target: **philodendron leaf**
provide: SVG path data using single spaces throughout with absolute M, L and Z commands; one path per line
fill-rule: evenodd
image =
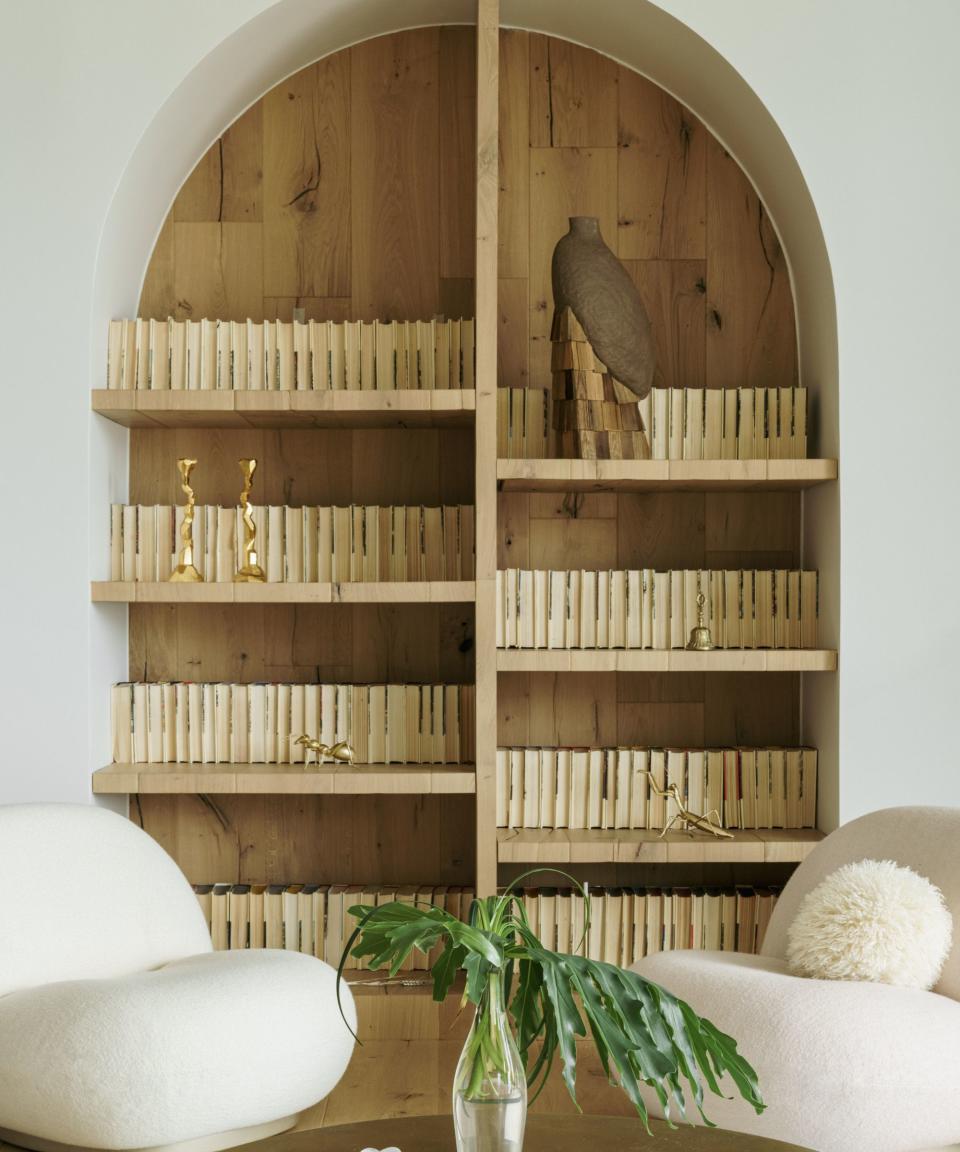
M 442 1002 L 450 990 L 457 972 L 463 964 L 467 955 L 466 949 L 454 943 L 453 939 L 448 936 L 442 952 L 438 960 L 434 963 L 433 970 L 434 984 L 433 999 L 438 1002 Z
M 528 1052 L 532 1044 L 543 1029 L 543 1014 L 540 1008 L 540 997 L 543 986 L 542 970 L 539 965 L 527 958 L 519 961 L 519 979 L 516 992 L 510 1004 L 510 1013 L 515 1025 L 518 1047 L 523 1057 Z
M 512 886 L 500 896 L 475 900 L 467 924 L 434 906 L 393 902 L 374 908 L 358 906 L 349 910 L 359 921 L 346 946 L 338 970 L 338 987 L 348 955 L 369 959 L 372 967 L 398 972 L 414 948 L 427 955 L 442 940 L 443 946 L 433 966 L 434 999 L 444 999 L 459 969 L 466 972 L 466 997 L 478 1005 L 491 978 L 502 980 L 533 1099 L 546 1082 L 556 1055 L 561 1055 L 563 1079 L 575 1104 L 576 1039 L 591 1035 L 608 1078 L 624 1090 L 644 1122 L 648 1111 L 640 1087 L 645 1084 L 655 1093 L 668 1119 L 673 1108 L 685 1116 L 684 1081 L 703 1117 L 704 1086 L 722 1095 L 721 1079 L 728 1074 L 742 1097 L 760 1113 L 764 1107 L 754 1070 L 737 1050 L 736 1042 L 660 986 L 617 966 L 544 950 L 531 927 L 522 902 Z M 482 1076 L 484 1063 L 496 1068 L 497 1053 L 490 1050 L 482 1028 L 475 1038 L 474 1068 Z M 586 895 L 573 878 L 566 877 L 581 894 Z
M 564 957 L 542 949 L 528 946 L 529 958 L 541 967 L 543 979 L 543 999 L 545 1012 L 549 1010 L 553 1017 L 558 1049 L 562 1060 L 562 1074 L 570 1096 L 576 1105 L 575 1081 L 576 1075 L 576 1038 L 585 1036 L 586 1032 L 571 991 L 569 979 L 561 966 Z
M 752 1105 L 758 1114 L 766 1107 L 761 1096 L 756 1072 L 746 1060 L 739 1054 L 735 1040 L 715 1027 L 708 1019 L 698 1018 L 700 1035 L 704 1038 L 706 1049 L 718 1073 L 728 1073 L 734 1081 L 743 1098 Z M 679 1002 L 687 1015 L 694 1016 L 693 1010 L 683 1002 Z M 701 1070 L 704 1066 L 704 1062 L 699 1062 Z
M 624 1029 L 620 1011 L 615 1007 L 616 1001 L 604 1002 L 598 977 L 603 975 L 591 962 L 578 957 L 563 957 L 563 967 L 580 997 L 594 1041 L 602 1060 L 607 1078 L 621 1086 L 646 1125 L 647 1111 L 639 1086 L 639 1068 L 631 1038 Z M 616 1074 L 615 1080 L 611 1075 L 611 1064 Z
M 463 964 L 466 974 L 466 986 L 465 990 L 467 999 L 475 1005 L 479 1004 L 483 995 L 491 969 L 490 965 L 486 958 L 475 952 L 471 952 L 467 956 Z
M 537 951 L 532 958 L 544 968 L 545 983 L 550 986 L 552 972 L 561 971 L 581 999 L 583 1010 L 606 1071 L 623 1088 L 643 1118 L 647 1112 L 638 1086 L 644 1082 L 655 1091 L 666 1111 L 671 1098 L 685 1115 L 681 1076 L 687 1081 L 699 1106 L 703 1096 L 700 1076 L 719 1093 L 715 1075 L 729 1074 L 744 1098 L 759 1112 L 764 1108 L 755 1072 L 737 1051 L 736 1043 L 666 990 L 636 974 L 608 964 L 575 957 Z M 561 1058 L 566 1062 L 568 1052 L 560 1042 Z M 563 1068 L 568 1090 L 571 1079 Z

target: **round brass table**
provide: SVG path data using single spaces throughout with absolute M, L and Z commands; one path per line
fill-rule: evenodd
M 635 1118 L 568 1115 L 535 1115 L 528 1116 L 523 1152 L 698 1152 L 803 1152 L 795 1146 L 754 1136 L 697 1127 L 685 1126 L 671 1130 L 663 1122 L 651 1121 L 652 1136 L 647 1135 L 641 1123 Z M 394 1146 L 405 1152 L 455 1152 L 452 1116 L 446 1115 L 387 1119 L 314 1130 L 286 1133 L 247 1147 L 258 1152 L 360 1152 L 368 1148 L 379 1149 Z

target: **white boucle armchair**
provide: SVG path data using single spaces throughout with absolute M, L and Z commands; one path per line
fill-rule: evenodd
M 177 1146 L 196 1152 L 212 1152 L 290 1128 L 301 1111 L 327 1096 L 343 1074 L 353 1051 L 353 1039 L 337 1010 L 334 969 L 312 957 L 280 950 L 215 952 L 194 891 L 169 856 L 135 824 L 100 808 L 68 805 L 0 806 L 0 1140 L 48 1152 L 56 1148 L 137 1149 Z M 344 1007 L 355 1028 L 354 1002 L 345 990 Z
M 709 1118 L 722 1127 L 764 1136 L 821 1152 L 914 1152 L 960 1146 L 960 809 L 912 807 L 887 809 L 853 821 L 828 836 L 796 871 L 778 901 L 759 956 L 725 952 L 675 952 L 649 956 L 634 969 L 669 989 L 738 1040 L 740 1050 L 756 1068 L 768 1109 L 759 1117 L 740 1099 L 706 1101 Z M 915 870 L 940 888 L 954 919 L 954 944 L 936 988 L 930 992 L 871 983 L 811 980 L 789 975 L 785 960 L 788 929 L 805 894 L 841 865 L 865 859 L 890 859 Z

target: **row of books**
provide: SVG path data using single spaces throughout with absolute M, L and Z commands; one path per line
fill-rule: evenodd
M 474 760 L 474 690 L 472 685 L 443 684 L 266 684 L 155 682 L 115 684 L 111 694 L 113 754 L 116 763 L 295 764 L 315 759 L 296 740 L 305 733 L 329 747 L 343 740 L 351 744 L 358 764 L 412 763 L 417 764 L 456 763 Z
M 584 943 L 584 899 L 579 895 L 552 889 L 524 890 L 523 897 L 528 919 L 545 947 L 558 952 L 585 954 L 595 960 L 625 967 L 652 953 L 682 949 L 735 951 L 758 954 L 778 895 L 777 889 L 739 887 L 727 889 L 701 888 L 614 888 L 590 890 L 590 926 Z
M 805 459 L 807 455 L 807 396 L 805 388 L 728 388 L 724 389 L 654 388 L 639 405 L 653 459 L 669 460 L 770 459 Z M 551 392 L 540 388 L 501 387 L 498 391 L 498 458 L 541 458 L 550 457 Z
M 791 387 L 769 388 L 759 387 L 712 389 L 684 388 L 654 388 L 639 405 L 654 459 L 688 460 L 711 459 L 805 459 L 807 454 L 807 389 Z
M 257 505 L 250 508 L 256 529 L 255 546 L 259 563 L 269 582 L 309 582 L 469 580 L 474 578 L 474 509 L 472 505 L 295 507 Z M 110 579 L 124 581 L 160 581 L 167 580 L 178 562 L 184 513 L 183 505 L 111 505 L 110 548 Z M 194 563 L 207 581 L 230 581 L 244 562 L 245 528 L 239 507 L 197 505 L 193 523 Z
M 551 456 L 549 392 L 541 388 L 499 387 L 497 391 L 497 454 L 499 459 L 541 459 Z
M 475 894 L 470 889 L 453 886 L 412 885 L 400 887 L 385 886 L 292 884 L 258 885 L 205 884 L 194 888 L 210 929 L 214 949 L 276 948 L 305 953 L 319 958 L 334 966 L 338 965 L 345 945 L 358 922 L 347 910 L 360 905 L 372 907 L 392 901 L 432 904 L 466 921 Z M 427 956 L 419 951 L 412 952 L 400 972 L 424 970 L 438 958 L 443 945 L 439 945 Z M 348 971 L 367 966 L 351 956 L 345 966 Z
M 308 322 L 146 319 L 111 320 L 108 336 L 107 389 L 121 390 L 325 390 L 472 389 L 474 385 L 474 319 L 438 319 L 422 321 L 312 321 Z
M 703 949 L 758 953 L 778 895 L 777 888 L 731 888 L 612 888 L 590 890 L 590 924 L 585 925 L 585 901 L 581 895 L 549 888 L 523 890 L 521 897 L 531 926 L 545 948 L 562 953 L 586 955 L 591 959 L 627 966 L 649 954 L 678 949 Z M 375 907 L 394 900 L 412 904 L 432 904 L 466 921 L 474 893 L 463 887 L 420 885 L 396 887 L 334 884 L 248 885 L 210 884 L 194 886 L 216 949 L 278 948 L 310 954 L 337 965 L 357 921 L 347 910 L 355 906 Z M 425 972 L 439 958 L 441 943 L 428 954 L 412 950 L 400 973 Z M 366 967 L 366 963 L 349 956 L 345 966 L 348 971 Z
M 794 570 L 611 570 L 607 571 L 506 569 L 497 572 L 496 646 L 503 648 L 669 649 L 686 647 L 691 631 L 699 622 L 697 595 L 704 594 L 703 622 L 710 630 L 714 644 L 722 648 L 813 648 L 817 645 L 818 572 Z
M 724 748 L 714 749 L 578 748 L 517 747 L 497 749 L 497 826 L 503 828 L 664 829 L 678 812 L 677 803 L 657 793 L 675 785 L 688 811 L 703 815 L 714 812 L 722 827 L 748 829 L 816 827 L 817 775 L 817 750 L 812 748 Z

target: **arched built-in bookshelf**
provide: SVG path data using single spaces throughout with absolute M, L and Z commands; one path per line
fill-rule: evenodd
M 258 457 L 256 499 L 264 503 L 476 503 L 477 574 L 469 586 L 404 592 L 354 591 L 340 603 L 290 588 L 251 594 L 256 603 L 176 585 L 155 594 L 97 586 L 99 600 L 129 600 L 129 675 L 133 678 L 324 682 L 432 679 L 477 683 L 475 763 L 415 773 L 385 770 L 319 776 L 161 770 L 99 773 L 96 791 L 130 794 L 133 816 L 172 852 L 193 882 L 406 884 L 426 881 L 488 890 L 531 863 L 574 865 L 593 883 L 778 881 L 817 838 L 808 834 L 739 834 L 733 844 L 658 842 L 654 834 L 496 833 L 493 762 L 497 745 L 797 743 L 817 728 L 825 789 L 835 788 L 835 768 L 802 683 L 835 669 L 835 629 L 828 623 L 821 652 L 621 653 L 496 652 L 493 623 L 495 567 L 799 567 L 812 534 L 805 489 L 835 477 L 835 466 L 814 460 L 780 474 L 719 463 L 661 473 L 650 465 L 585 465 L 496 459 L 495 386 L 549 386 L 550 255 L 571 214 L 593 214 L 645 297 L 660 351 L 657 384 L 700 387 L 790 385 L 799 379 L 794 305 L 786 257 L 753 184 L 701 120 L 653 82 L 606 56 L 545 34 L 495 27 L 495 5 L 484 0 L 478 60 L 477 30 L 467 26 L 418 28 L 367 40 L 306 66 L 259 99 L 211 146 L 182 186 L 154 246 L 140 301 L 141 316 L 182 318 L 360 320 L 477 315 L 476 395 L 407 413 L 404 398 L 300 414 L 300 427 L 270 412 L 248 411 L 239 422 L 162 399 L 147 414 L 112 394 L 94 401 L 103 413 L 130 425 L 130 503 L 175 503 L 179 497 L 176 457 L 197 456 L 197 494 L 206 504 L 236 500 L 237 457 Z

